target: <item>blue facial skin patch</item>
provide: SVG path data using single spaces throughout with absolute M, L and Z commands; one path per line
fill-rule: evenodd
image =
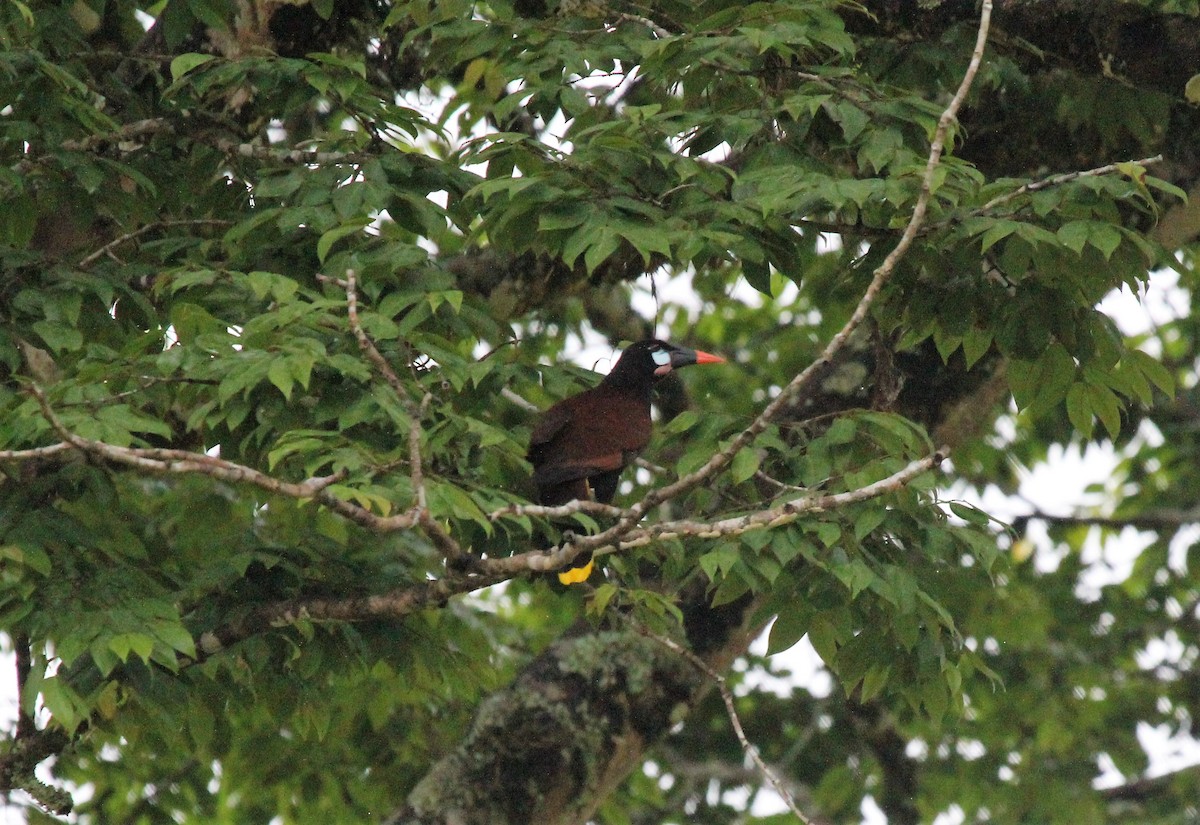
M 668 352 L 661 350 L 652 351 L 652 358 L 655 364 L 659 366 L 665 366 L 670 362 L 671 358 Z

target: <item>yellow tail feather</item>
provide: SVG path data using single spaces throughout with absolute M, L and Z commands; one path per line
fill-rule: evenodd
M 594 560 L 589 559 L 585 566 L 577 567 L 562 571 L 557 574 L 560 583 L 564 585 L 569 585 L 581 583 L 587 580 L 593 571 L 594 565 Z

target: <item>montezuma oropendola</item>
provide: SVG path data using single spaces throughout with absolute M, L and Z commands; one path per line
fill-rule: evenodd
M 617 491 L 621 471 L 633 461 L 648 442 L 651 434 L 651 395 L 654 384 L 676 369 L 693 364 L 722 363 L 724 358 L 649 338 L 629 345 L 600 385 L 558 402 L 539 417 L 532 432 L 527 458 L 534 467 L 533 479 L 540 505 L 555 506 L 580 498 L 609 504 Z M 593 566 L 590 554 L 557 575 L 563 584 L 580 583 L 589 577 Z

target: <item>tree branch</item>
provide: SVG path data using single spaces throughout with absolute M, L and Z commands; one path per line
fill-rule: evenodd
M 1038 510 L 1016 517 L 1020 519 L 1035 520 L 1052 524 L 1094 526 L 1117 529 L 1128 527 L 1150 530 L 1168 528 L 1177 528 L 1200 523 L 1200 506 L 1187 509 L 1152 509 L 1136 514 L 1124 517 L 1076 514 L 1057 515 Z
M 480 567 L 488 572 L 516 573 L 525 570 L 548 572 L 557 570 L 570 563 L 580 554 L 589 550 L 596 556 L 614 553 L 660 541 L 687 537 L 698 538 L 712 538 L 736 535 L 757 529 L 772 529 L 791 523 L 806 513 L 825 512 L 872 499 L 901 488 L 917 477 L 939 465 L 946 457 L 946 452 L 938 451 L 924 458 L 914 461 L 896 473 L 864 487 L 840 493 L 801 496 L 774 507 L 739 516 L 709 522 L 693 520 L 667 521 L 627 531 L 614 538 L 609 530 L 591 536 L 575 537 L 550 551 L 532 551 L 506 558 L 483 560 Z
M 477 576 L 448 576 L 441 579 L 425 581 L 383 593 L 347 598 L 298 598 L 269 603 L 256 607 L 245 615 L 216 629 L 202 633 L 197 641 L 197 663 L 243 640 L 264 632 L 269 628 L 292 625 L 302 621 L 333 621 L 356 622 L 386 619 L 396 620 L 428 608 L 444 606 L 450 597 L 489 587 L 506 579 L 502 574 Z
M 363 354 L 374 368 L 385 380 L 410 417 L 408 440 L 411 484 L 415 501 L 412 512 L 417 523 L 442 553 L 448 564 L 460 570 L 474 567 L 475 559 L 466 552 L 462 548 L 429 513 L 420 446 L 423 421 L 434 396 L 426 391 L 419 405 L 413 399 L 409 390 L 379 351 L 363 327 L 358 312 L 357 275 L 355 270 L 347 269 L 345 281 L 335 281 L 344 288 L 347 296 L 347 313 L 349 324 Z M 323 280 L 334 282 L 325 276 L 319 276 Z
M 180 450 L 153 448 L 127 448 L 81 437 L 66 428 L 53 411 L 42 389 L 31 383 L 30 390 L 37 400 L 44 416 L 66 445 L 85 454 L 157 474 L 202 474 L 232 483 L 247 483 L 272 493 L 302 500 L 313 499 L 360 525 L 376 532 L 387 532 L 411 528 L 419 518 L 413 511 L 388 517 L 377 516 L 364 508 L 338 498 L 326 488 L 346 477 L 342 471 L 329 476 L 312 478 L 300 483 L 286 482 L 249 467 L 212 456 Z M 35 449 L 0 453 L 0 459 L 27 460 L 61 454 L 64 443 Z
M 356 152 L 352 153 L 342 152 L 321 151 L 313 149 L 278 147 L 246 143 L 225 139 L 217 139 L 210 144 L 224 153 L 250 159 L 267 160 L 302 165 L 308 164 L 317 165 L 359 164 L 371 158 L 369 153 Z
M 32 655 L 30 637 L 25 633 L 18 633 L 13 638 L 16 666 L 17 708 L 17 723 L 14 739 L 19 740 L 27 739 L 36 732 L 36 726 L 32 715 L 26 712 L 24 704 L 24 690 L 32 669 Z
M 153 118 L 126 123 L 111 132 L 89 135 L 82 138 L 65 140 L 59 145 L 58 150 L 66 152 L 89 152 L 108 144 L 125 142 L 149 134 L 174 131 L 173 123 L 163 118 Z M 45 155 L 25 158 L 9 168 L 18 175 L 25 175 L 44 159 Z
M 201 226 L 205 225 L 222 226 L 232 226 L 232 221 L 217 219 L 190 219 L 182 220 L 155 221 L 118 237 L 79 261 L 76 268 L 85 269 L 102 257 L 107 256 L 114 257 L 113 250 L 120 246 L 141 236 L 157 229 L 184 226 Z

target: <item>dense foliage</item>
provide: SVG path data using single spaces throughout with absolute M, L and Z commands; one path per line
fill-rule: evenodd
M 980 17 L 973 3 L 773 2 L 306 2 L 2 0 L 0 21 L 0 631 L 15 656 L 22 714 L 0 752 L 0 786 L 41 822 L 71 806 L 84 822 L 221 822 L 490 821 L 713 822 L 788 821 L 738 739 L 705 667 L 727 673 L 747 735 L 812 821 L 855 821 L 867 798 L 897 824 L 952 817 L 1003 822 L 1196 821 L 1200 772 L 1148 778 L 1138 730 L 1153 724 L 1186 734 L 1199 706 L 1197 660 L 1195 324 L 1189 315 L 1133 339 L 1096 307 L 1112 289 L 1142 290 L 1152 270 L 1171 267 L 1190 302 L 1200 222 L 1184 191 L 1200 179 L 1200 120 L 1185 72 L 1200 40 L 1196 3 L 1108 3 L 996 11 L 985 57 L 957 119 L 944 117 L 975 49 Z M 569 357 L 653 335 L 730 358 L 663 383 L 655 441 L 617 499 L 646 517 L 600 548 L 603 583 L 560 593 L 538 571 L 565 524 L 533 509 L 525 454 L 533 413 L 597 380 Z M 1031 560 L 1024 522 L 1005 526 L 955 496 L 1015 480 L 1061 445 L 1109 442 L 1124 458 L 1099 514 L 1028 520 L 1049 526 Z M 1089 591 L 1084 547 L 1131 525 L 1149 530 L 1149 544 L 1117 583 Z M 766 689 L 787 672 L 772 656 L 804 639 L 819 655 L 835 687 Z M 578 537 L 613 528 L 612 514 L 569 514 Z M 653 491 L 696 472 L 695 483 L 661 503 Z M 771 622 L 765 655 L 748 654 L 746 641 Z M 1114 788 L 1093 783 L 1106 766 L 1121 772 Z

